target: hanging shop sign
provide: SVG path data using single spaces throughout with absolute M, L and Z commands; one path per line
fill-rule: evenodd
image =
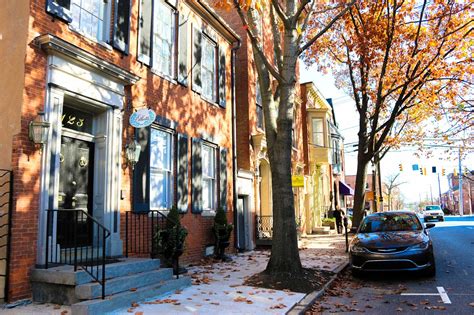
M 150 126 L 155 120 L 156 116 L 155 112 L 150 109 L 144 108 L 138 110 L 131 115 L 129 120 L 130 124 L 131 125 L 136 128 L 142 128 Z
M 304 187 L 304 175 L 292 175 L 292 187 Z

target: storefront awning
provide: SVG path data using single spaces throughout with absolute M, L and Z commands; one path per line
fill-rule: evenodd
M 339 181 L 339 191 L 341 195 L 354 195 L 354 191 L 350 186 L 345 183 L 341 181 Z

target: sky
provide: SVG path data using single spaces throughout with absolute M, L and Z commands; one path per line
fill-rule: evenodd
M 405 183 L 400 186 L 401 192 L 407 202 L 415 202 L 426 199 L 430 200 L 432 195 L 435 202 L 439 194 L 439 186 L 442 192 L 449 190 L 447 176 L 440 176 L 439 185 L 438 184 L 438 173 L 434 174 L 431 171 L 431 167 L 436 166 L 437 172 L 441 172 L 442 167 L 446 169 L 446 175 L 453 172 L 458 166 L 457 154 L 452 154 L 451 159 L 447 159 L 444 152 L 445 148 L 439 148 L 433 149 L 433 155 L 429 159 L 423 156 L 418 157 L 415 153 L 418 151 L 414 148 L 409 147 L 405 147 L 398 150 L 390 151 L 383 159 L 381 163 L 382 180 L 388 177 L 400 173 L 398 181 Z M 353 99 L 334 85 L 334 79 L 330 74 L 326 75 L 317 72 L 314 66 L 306 70 L 304 65 L 301 65 L 301 82 L 306 82 L 310 81 L 314 82 L 316 86 L 325 98 L 332 98 L 337 122 L 340 131 L 344 137 L 345 149 L 345 164 L 346 175 L 356 175 L 357 157 L 352 144 L 357 143 L 358 121 L 358 116 Z M 474 169 L 474 154 L 472 153 L 462 159 L 462 167 L 467 167 L 471 170 Z M 421 175 L 419 171 L 412 171 L 412 164 L 417 164 L 421 167 L 427 167 L 427 176 Z M 399 164 L 402 164 L 403 172 L 399 171 Z

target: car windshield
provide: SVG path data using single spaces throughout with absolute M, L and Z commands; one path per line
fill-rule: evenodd
M 359 231 L 361 233 L 383 232 L 392 231 L 411 231 L 422 230 L 422 227 L 419 221 L 414 214 L 402 213 L 383 213 L 366 217 L 362 223 L 361 227 Z
M 425 210 L 429 211 L 430 210 L 441 210 L 440 206 L 426 206 Z

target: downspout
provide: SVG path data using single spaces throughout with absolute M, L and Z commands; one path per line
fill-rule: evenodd
M 236 52 L 241 46 L 241 40 L 237 39 L 233 46 L 231 50 L 231 92 L 232 104 L 231 108 L 232 120 L 232 153 L 233 189 L 234 227 L 237 227 L 237 203 L 238 199 L 237 192 L 237 155 L 236 132 L 236 97 L 235 78 L 235 74 Z M 242 249 L 242 247 L 239 247 L 239 232 L 237 228 L 234 228 L 234 247 L 237 249 Z

